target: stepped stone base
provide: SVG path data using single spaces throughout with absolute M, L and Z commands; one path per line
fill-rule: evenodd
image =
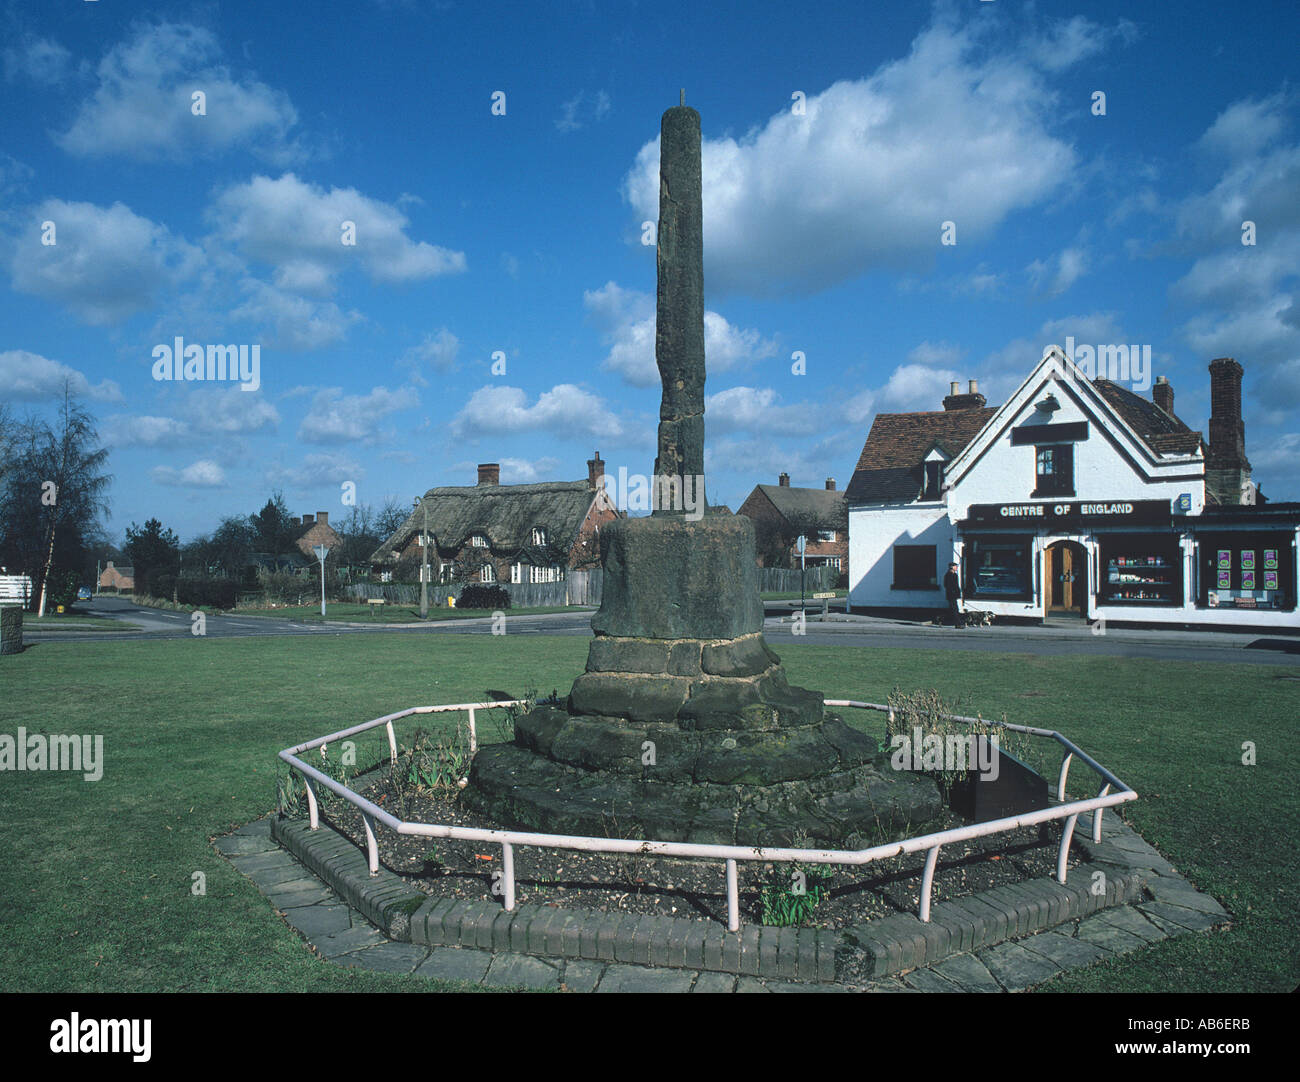
M 463 800 L 504 825 L 540 832 L 746 845 L 860 847 L 915 831 L 942 813 L 941 799 L 934 780 L 893 770 L 872 740 L 825 712 L 823 694 L 790 685 L 779 659 L 763 640 L 752 523 L 745 517 L 720 516 L 692 522 L 670 516 L 610 523 L 601 536 L 606 585 L 585 672 L 575 680 L 566 704 L 541 704 L 517 721 L 514 743 L 481 748 L 474 760 Z

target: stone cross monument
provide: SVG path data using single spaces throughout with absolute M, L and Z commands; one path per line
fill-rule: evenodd
M 753 525 L 747 517 L 713 513 L 692 521 L 680 507 L 661 500 L 651 517 L 618 519 L 601 530 L 603 595 L 586 666 L 564 703 L 540 704 L 517 721 L 514 742 L 482 748 L 473 763 L 464 799 L 502 824 L 543 832 L 753 845 L 857 845 L 880 841 L 935 818 L 942 808 L 934 781 L 891 770 L 874 742 L 825 712 L 822 694 L 789 685 L 783 666 L 764 640 Z M 683 104 L 667 111 L 661 121 L 656 358 L 663 383 L 655 485 L 703 483 L 704 383 L 702 192 L 699 113 Z

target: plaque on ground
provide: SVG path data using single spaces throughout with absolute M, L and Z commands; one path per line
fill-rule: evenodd
M 753 526 L 746 516 L 709 515 L 696 519 L 663 501 L 650 517 L 619 520 L 602 529 L 603 596 L 585 669 L 563 704 L 540 704 L 517 721 L 514 742 L 481 748 L 474 761 L 464 797 L 503 825 L 541 832 L 752 845 L 860 846 L 915 831 L 943 811 L 934 780 L 891 768 L 874 741 L 825 711 L 822 693 L 789 685 L 781 662 L 764 641 Z M 655 479 L 691 483 L 703 507 L 704 387 L 705 378 L 700 116 L 683 104 L 664 113 L 661 126 L 656 359 L 663 384 Z

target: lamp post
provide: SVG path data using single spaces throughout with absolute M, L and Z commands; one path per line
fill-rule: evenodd
M 804 594 L 806 536 L 800 535 L 797 540 L 797 549 L 800 557 L 801 585 L 800 611 L 803 612 L 805 607 Z
M 421 591 L 420 614 L 422 620 L 428 620 L 428 573 L 427 544 L 427 506 L 419 496 L 414 499 L 414 505 L 423 509 L 423 528 L 420 540 L 421 558 Z
M 325 583 L 325 560 L 330 550 L 328 546 L 322 545 L 313 546 L 313 552 L 317 556 L 320 563 L 321 573 L 321 614 L 323 618 L 326 614 Z

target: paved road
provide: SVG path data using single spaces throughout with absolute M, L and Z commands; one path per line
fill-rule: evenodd
M 1113 656 L 1167 660 L 1239 663 L 1291 667 L 1300 675 L 1300 638 L 1260 635 L 1256 633 L 1198 632 L 1109 628 L 1099 636 L 1084 623 L 1035 626 L 998 626 L 960 630 L 885 619 L 832 615 L 826 619 L 809 615 L 803 635 L 796 635 L 785 605 L 769 605 L 764 635 L 778 652 L 783 645 L 832 645 L 1022 653 L 1038 656 Z M 491 634 L 491 618 L 431 622 L 427 624 L 385 625 L 377 622 L 319 625 L 275 617 L 207 616 L 205 633 L 208 638 L 259 636 L 369 634 Z M 191 634 L 190 615 L 145 607 L 123 598 L 101 596 L 90 605 L 92 612 L 124 622 L 122 631 L 67 631 L 25 630 L 25 638 L 32 643 L 174 638 Z M 509 616 L 507 634 L 590 636 L 591 610 L 557 614 Z

